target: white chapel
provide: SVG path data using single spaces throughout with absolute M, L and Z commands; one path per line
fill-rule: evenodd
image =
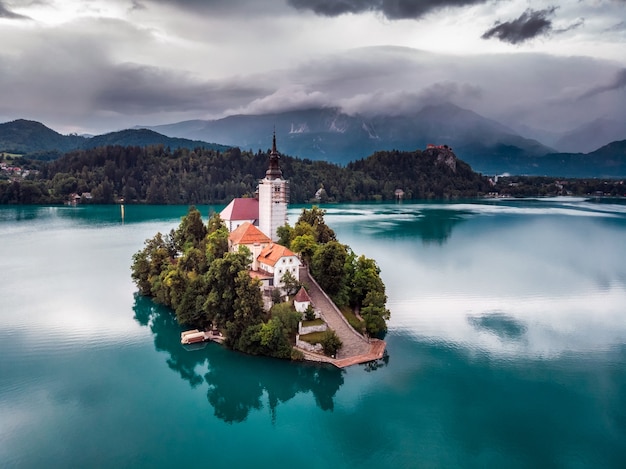
M 278 241 L 277 228 L 287 223 L 287 211 L 289 195 L 289 188 L 288 181 L 283 178 L 279 163 L 280 157 L 276 145 L 276 136 L 274 132 L 272 149 L 269 156 L 269 166 L 263 179 L 258 184 L 258 199 L 246 198 L 236 198 L 219 214 L 230 231 L 234 231 L 239 226 L 246 222 L 250 223 L 256 226 L 273 241 Z

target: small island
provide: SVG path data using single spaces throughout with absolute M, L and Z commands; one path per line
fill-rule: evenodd
M 181 342 L 215 340 L 232 349 L 255 355 L 330 363 L 338 368 L 383 358 L 386 343 L 379 338 L 386 332 L 390 313 L 386 306 L 387 299 L 379 268 L 374 260 L 356 254 L 347 246 L 339 243 L 334 232 L 324 221 L 325 211 L 316 206 L 303 210 L 295 226 L 287 225 L 289 182 L 282 177 L 275 134 L 266 175 L 259 183 L 256 197 L 234 198 L 221 213 L 213 213 L 205 226 L 199 211 L 192 206 L 177 228 L 166 235 L 159 233 L 145 242 L 145 247 L 133 256 L 132 277 L 142 295 L 150 296 L 157 302 L 172 308 L 179 324 L 192 329 L 181 335 Z

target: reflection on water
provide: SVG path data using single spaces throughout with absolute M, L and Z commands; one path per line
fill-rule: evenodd
M 517 340 L 521 339 L 528 329 L 522 322 L 501 312 L 495 312 L 495 313 L 476 316 L 468 316 L 467 321 L 477 329 L 486 331 L 494 334 L 502 339 Z
M 626 201 L 542 200 L 449 203 L 357 204 L 330 206 L 326 221 L 355 252 L 376 259 L 387 287 L 391 320 L 387 342 L 390 355 L 377 362 L 343 371 L 238 354 L 211 343 L 194 352 L 179 345 L 179 327 L 170 311 L 134 294 L 128 266 L 145 239 L 175 226 L 188 207 L 126 207 L 126 224 L 117 220 L 120 207 L 0 207 L 0 465 L 10 467 L 169 467 L 198 465 L 198 460 L 220 467 L 277 467 L 277 455 L 299 469 L 323 467 L 626 467 Z M 294 206 L 289 212 L 292 225 L 301 210 Z
M 466 219 L 472 212 L 465 210 L 449 210 L 430 205 L 419 204 L 413 205 L 388 205 L 371 206 L 367 209 L 357 209 L 351 205 L 346 208 L 327 208 L 327 220 L 332 220 L 332 223 L 359 223 L 354 228 L 364 235 L 387 240 L 391 238 L 419 238 L 425 243 L 432 243 L 443 244 L 451 235 L 455 227 Z
M 486 200 L 455 203 L 424 204 L 420 203 L 353 205 L 328 208 L 327 221 L 337 234 L 359 254 L 363 253 L 376 259 L 387 288 L 391 313 L 390 330 L 419 339 L 441 341 L 498 355 L 552 357 L 573 351 L 587 352 L 607 349 L 624 342 L 626 335 L 626 265 L 623 261 L 626 257 L 626 200 L 597 201 L 581 199 L 562 198 L 527 200 Z
M 325 411 L 334 409 L 333 398 L 344 382 L 343 371 L 333 367 L 294 363 L 260 357 L 253 357 L 222 349 L 216 344 L 210 344 L 204 349 L 189 351 L 180 344 L 180 327 L 177 323 L 174 316 L 167 308 L 154 304 L 151 299 L 136 294 L 133 308 L 135 320 L 141 325 L 150 327 L 154 337 L 155 349 L 169 354 L 166 365 L 194 388 L 207 384 L 207 400 L 214 410 L 215 416 L 228 423 L 244 422 L 251 411 L 261 409 L 264 394 L 266 394 L 271 415 L 275 418 L 275 411 L 279 403 L 288 401 L 298 394 L 311 392 L 318 407 Z M 202 374 L 197 371 L 208 368 L 208 372 Z M 382 363 L 370 365 L 375 369 Z

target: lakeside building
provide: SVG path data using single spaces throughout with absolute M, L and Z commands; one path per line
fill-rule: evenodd
M 264 293 L 269 294 L 273 288 L 284 288 L 283 276 L 288 273 L 299 282 L 299 268 L 301 263 L 297 255 L 287 248 L 275 242 L 278 240 L 277 229 L 286 223 L 289 191 L 288 181 L 283 178 L 279 163 L 280 157 L 276 147 L 276 136 L 274 132 L 272 149 L 269 156 L 269 165 L 264 178 L 258 184 L 258 198 L 235 198 L 219 214 L 229 230 L 229 251 L 236 252 L 242 244 L 252 252 L 252 261 L 250 267 L 250 276 L 260 279 Z
M 258 187 L 258 198 L 234 198 L 220 214 L 227 227 L 231 232 L 247 221 L 256 226 L 273 241 L 278 241 L 277 228 L 287 223 L 287 211 L 289 196 L 289 182 L 283 178 L 279 163 L 280 156 L 277 150 L 275 133 L 274 132 L 272 148 L 269 157 L 269 165 L 264 178 L 260 180 Z

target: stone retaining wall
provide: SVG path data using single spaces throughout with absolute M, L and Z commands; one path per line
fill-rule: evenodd
M 299 322 L 298 329 L 298 333 L 299 335 L 303 335 L 315 332 L 322 332 L 327 331 L 328 327 L 326 323 L 320 325 L 314 326 L 302 326 L 302 322 Z
M 297 335 L 296 338 L 296 347 L 312 352 L 320 353 L 324 350 L 323 349 L 322 345 L 318 343 L 313 345 L 305 341 L 303 341 L 299 339 L 299 335 Z

